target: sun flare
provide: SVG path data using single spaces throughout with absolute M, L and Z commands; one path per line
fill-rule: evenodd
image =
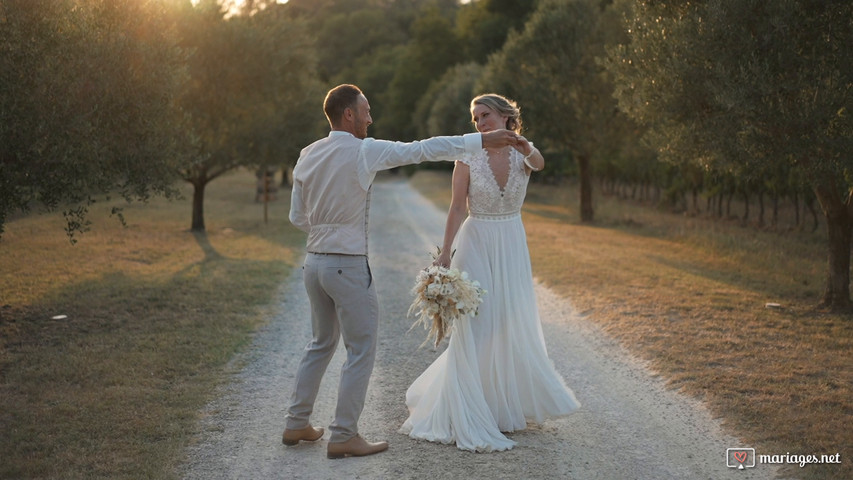
M 248 0 L 222 0 L 219 2 L 227 8 L 227 16 L 231 16 L 237 14 L 245 5 Z M 275 0 L 266 3 L 273 3 L 284 4 L 288 2 L 288 0 Z M 191 0 L 192 5 L 197 5 L 201 0 Z

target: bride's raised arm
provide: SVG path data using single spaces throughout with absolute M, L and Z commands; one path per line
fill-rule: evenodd
M 525 173 L 529 174 L 533 171 L 541 171 L 545 165 L 545 161 L 539 150 L 534 147 L 532 143 L 523 136 L 519 136 L 519 144 L 512 146 L 524 156 Z

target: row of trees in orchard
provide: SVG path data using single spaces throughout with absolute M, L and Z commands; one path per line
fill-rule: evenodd
M 263 171 L 285 164 L 294 164 L 302 147 L 315 139 L 324 121 L 322 110 L 319 106 L 325 93 L 317 74 L 317 61 L 306 25 L 286 17 L 282 9 L 273 4 L 268 8 L 256 9 L 267 5 L 247 2 L 244 13 L 225 19 L 223 5 L 214 0 L 203 0 L 187 11 L 192 20 L 178 22 L 181 48 L 192 52 L 185 65 L 190 79 L 178 105 L 193 133 L 191 163 L 180 171 L 182 178 L 193 185 L 193 206 L 192 229 L 198 231 L 205 230 L 203 212 L 205 187 L 210 181 L 240 166 L 256 167 Z
M 853 230 L 853 117 L 853 49 L 853 3 L 845 1 L 783 0 L 768 2 L 757 0 L 710 0 L 701 2 L 629 2 L 626 30 L 630 40 L 610 47 L 603 62 L 612 79 L 620 110 L 647 129 L 643 139 L 653 147 L 659 161 L 691 171 L 698 168 L 713 175 L 729 189 L 737 189 L 745 195 L 767 192 L 792 195 L 814 194 L 824 214 L 828 233 L 828 271 L 824 303 L 849 309 L 851 234 Z
M 175 177 L 195 185 L 193 229 L 203 229 L 204 185 L 235 166 L 293 166 L 299 149 L 326 131 L 320 104 L 325 90 L 341 82 L 358 84 L 371 100 L 374 137 L 403 141 L 472 131 L 468 103 L 474 95 L 491 90 L 514 98 L 522 107 L 527 134 L 546 155 L 550 166 L 540 177 L 557 183 L 568 176 L 579 178 L 581 220 L 593 221 L 593 185 L 612 190 L 626 189 L 689 209 L 728 214 L 732 200 L 787 202 L 810 207 L 817 201 L 830 236 L 826 304 L 849 309 L 850 246 L 853 228 L 851 99 L 853 84 L 853 3 L 845 0 L 708 0 L 663 2 L 655 0 L 319 0 L 246 0 L 238 10 L 232 0 L 0 0 L 0 227 L 10 214 L 39 204 L 64 210 L 71 230 L 84 228 L 85 205 L 104 192 L 134 199 L 172 191 Z
M 88 228 L 87 212 L 92 203 L 114 195 L 126 200 L 144 200 L 155 194 L 175 195 L 181 179 L 194 185 L 192 230 L 204 231 L 203 196 L 207 183 L 237 166 L 275 165 L 298 154 L 299 146 L 314 138 L 323 117 L 316 105 L 323 92 L 310 39 L 304 25 L 286 17 L 281 10 L 251 2 L 245 6 L 257 14 L 229 16 L 228 5 L 209 0 L 0 0 L 0 234 L 9 216 L 34 209 L 61 210 L 66 219 L 69 237 Z M 113 211 L 121 216 L 119 205 Z
M 407 80 L 412 98 L 401 111 L 391 99 L 384 105 L 391 112 L 377 112 L 378 124 L 389 114 L 396 128 L 407 117 L 412 125 L 407 132 L 382 125 L 383 133 L 412 137 L 469 131 L 467 101 L 477 93 L 494 90 L 512 97 L 521 103 L 530 136 L 554 159 L 572 159 L 581 186 L 580 213 L 583 221 L 593 220 L 592 179 L 652 187 L 666 193 L 665 200 L 688 202 L 698 209 L 700 197 L 716 200 L 713 208 L 719 213 L 735 194 L 748 206 L 751 198 L 803 200 L 808 207 L 817 198 L 828 230 L 828 269 L 824 303 L 839 308 L 850 308 L 849 283 L 851 239 L 853 228 L 853 124 L 850 110 L 853 97 L 853 13 L 853 4 L 846 1 L 782 0 L 768 3 L 758 0 L 671 2 L 632 0 L 541 0 L 534 2 L 479 1 L 456 7 L 455 17 L 429 9 L 413 23 L 413 35 L 398 65 L 403 65 L 383 92 L 387 99 Z M 507 36 L 496 50 L 463 34 L 472 31 L 484 38 L 508 2 L 523 8 L 513 11 Z M 422 72 L 407 54 L 413 51 L 438 52 L 439 38 L 456 47 L 446 56 L 448 67 L 439 73 L 437 59 L 422 63 L 431 70 Z

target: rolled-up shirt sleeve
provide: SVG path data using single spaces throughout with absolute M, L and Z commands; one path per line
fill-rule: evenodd
M 394 142 L 369 138 L 365 139 L 360 147 L 358 173 L 360 185 L 366 190 L 372 182 L 377 172 L 405 165 L 416 164 L 426 161 L 452 161 L 458 159 L 465 153 L 474 153 L 482 148 L 482 137 L 480 133 L 471 133 L 461 136 L 441 136 L 407 143 L 401 142 Z

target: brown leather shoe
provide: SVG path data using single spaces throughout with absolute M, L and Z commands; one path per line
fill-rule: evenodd
M 301 441 L 308 441 L 312 442 L 318 440 L 324 435 L 324 428 L 315 428 L 309 425 L 301 429 L 285 429 L 282 438 L 283 444 L 290 446 L 297 445 Z
M 327 456 L 330 460 L 352 456 L 365 456 L 375 454 L 384 451 L 388 449 L 388 443 L 383 441 L 374 443 L 367 442 L 359 434 L 344 442 L 336 443 L 329 443 L 327 449 Z

